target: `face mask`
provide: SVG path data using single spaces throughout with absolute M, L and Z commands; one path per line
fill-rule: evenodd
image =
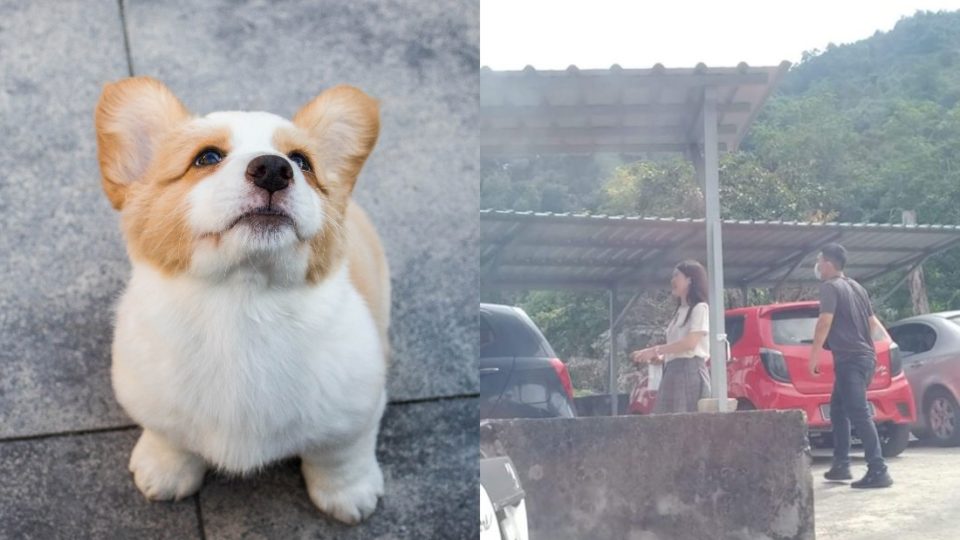
M 821 269 L 820 271 L 819 263 L 816 263 L 814 267 L 814 275 L 819 282 L 822 278 Z

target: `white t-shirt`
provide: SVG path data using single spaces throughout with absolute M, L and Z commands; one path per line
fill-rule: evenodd
M 696 357 L 707 358 L 709 354 L 709 313 L 707 304 L 702 302 L 693 307 L 688 321 L 684 324 L 688 312 L 690 308 L 682 305 L 666 329 L 666 342 L 671 343 L 681 340 L 691 332 L 703 332 L 702 336 L 693 348 L 679 353 L 664 355 L 666 363 L 675 358 Z M 649 364 L 648 369 L 648 388 L 659 388 L 660 381 L 662 376 L 662 366 L 658 364 Z
M 693 348 L 679 353 L 665 355 L 666 362 L 675 358 L 696 357 L 707 358 L 709 354 L 709 313 L 707 303 L 701 302 L 693 307 L 688 321 L 684 324 L 689 307 L 681 306 L 676 315 L 667 327 L 666 336 L 666 342 L 671 343 L 681 340 L 692 332 L 703 332 L 702 336 Z

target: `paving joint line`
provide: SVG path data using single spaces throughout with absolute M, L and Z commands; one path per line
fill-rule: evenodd
M 136 424 L 129 424 L 120 426 L 75 430 L 18 436 L 0 437 L 0 443 L 17 442 L 40 440 L 52 438 L 63 438 L 90 435 L 94 434 L 118 432 L 129 431 L 141 427 Z
M 390 405 L 406 405 L 437 402 L 452 401 L 471 399 L 475 399 L 480 397 L 480 393 L 471 393 L 469 394 L 463 394 L 448 396 L 442 396 L 423 398 L 416 398 L 404 400 L 393 401 L 388 404 Z
M 199 490 L 194 496 L 195 502 L 195 506 L 198 528 L 199 536 L 200 540 L 206 540 L 206 536 L 203 518 L 200 496 L 201 496 L 201 492 Z
M 126 61 L 127 62 L 128 74 L 130 77 L 134 76 L 134 69 L 131 50 L 127 21 L 124 4 L 126 0 L 117 0 L 119 8 L 120 21 L 123 34 L 123 38 Z

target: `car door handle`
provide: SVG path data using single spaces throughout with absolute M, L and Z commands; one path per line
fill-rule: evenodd
M 498 373 L 501 369 L 497 367 L 489 367 L 487 368 L 480 368 L 480 374 L 485 374 Z

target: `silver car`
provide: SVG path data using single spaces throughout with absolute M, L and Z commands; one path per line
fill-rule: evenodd
M 904 371 L 914 393 L 919 420 L 913 427 L 914 434 L 920 439 L 932 441 L 943 446 L 960 446 L 960 408 L 957 401 L 960 396 L 960 311 L 951 311 L 910 317 L 890 325 L 889 332 L 901 350 Z

